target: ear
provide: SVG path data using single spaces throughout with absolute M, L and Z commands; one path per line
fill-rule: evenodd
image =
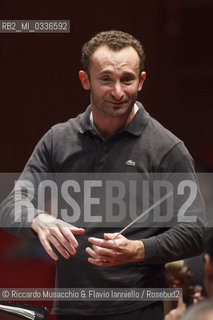
M 85 90 L 89 90 L 90 88 L 90 84 L 88 75 L 85 71 L 81 70 L 79 72 L 79 77 L 82 85 Z
M 139 80 L 138 91 L 141 91 L 142 89 L 143 84 L 146 78 L 146 72 L 141 72 L 140 79 Z

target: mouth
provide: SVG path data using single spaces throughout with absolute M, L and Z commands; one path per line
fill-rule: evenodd
M 110 101 L 108 100 L 109 103 L 114 105 L 118 105 L 118 106 L 123 104 L 127 101 Z

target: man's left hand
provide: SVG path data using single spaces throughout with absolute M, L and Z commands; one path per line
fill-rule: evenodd
M 102 266 L 110 266 L 122 264 L 130 262 L 136 262 L 138 261 L 143 262 L 145 258 L 145 250 L 143 242 L 140 240 L 129 240 L 122 235 L 119 235 L 113 240 L 116 234 L 113 233 L 104 234 L 104 239 L 102 239 L 91 237 L 87 240 L 93 244 L 92 248 L 87 246 L 86 251 L 91 257 L 87 258 L 89 262 L 95 265 Z

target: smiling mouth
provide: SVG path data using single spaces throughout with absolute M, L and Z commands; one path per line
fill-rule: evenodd
M 116 105 L 121 105 L 125 103 L 125 101 L 120 102 L 119 100 L 119 102 L 113 101 L 107 101 L 110 103 Z

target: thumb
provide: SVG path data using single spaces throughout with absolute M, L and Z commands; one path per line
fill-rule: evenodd
M 106 233 L 105 232 L 104 237 L 106 240 L 110 240 L 114 239 L 117 234 L 118 236 L 118 233 Z

